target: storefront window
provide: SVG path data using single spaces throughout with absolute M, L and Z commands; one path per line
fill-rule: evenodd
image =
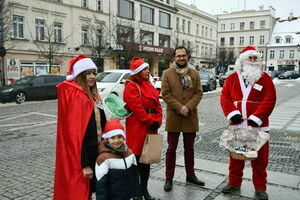
M 118 26 L 117 35 L 117 43 L 124 42 L 133 42 L 134 33 L 134 29 L 129 27 L 122 26 Z
M 169 48 L 170 46 L 170 36 L 166 35 L 159 34 L 159 46 L 161 47 L 165 47 Z
M 140 34 L 141 38 L 140 39 L 142 44 L 151 45 L 153 45 L 153 32 L 141 31 L 140 30 Z

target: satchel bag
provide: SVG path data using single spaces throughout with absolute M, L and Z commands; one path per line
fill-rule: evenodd
M 147 134 L 146 138 L 145 139 L 141 155 L 139 161 L 140 163 L 149 164 L 155 163 L 159 163 L 161 159 L 162 148 L 163 140 L 163 135 L 161 134 Z

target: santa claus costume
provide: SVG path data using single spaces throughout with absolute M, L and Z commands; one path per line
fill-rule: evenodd
M 270 130 L 269 123 L 269 117 L 271 114 L 275 105 L 276 99 L 276 93 L 274 85 L 270 76 L 266 73 L 262 71 L 262 64 L 259 53 L 254 47 L 248 45 L 241 53 L 239 58 L 236 62 L 235 67 L 236 72 L 228 76 L 222 90 L 220 101 L 223 112 L 227 119 L 232 122 L 230 124 L 230 129 L 243 128 L 268 132 Z M 268 163 L 269 143 L 267 143 L 258 151 L 258 158 L 252 161 L 251 162 L 253 173 L 253 183 L 256 191 L 266 191 L 267 175 L 266 170 Z M 228 184 L 235 187 L 236 190 L 241 186 L 244 166 L 244 160 L 237 160 L 230 157 L 229 174 L 229 180 Z M 258 60 L 254 62 L 250 62 L 253 57 Z

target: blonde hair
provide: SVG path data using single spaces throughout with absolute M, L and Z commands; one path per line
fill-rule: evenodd
M 100 101 L 101 101 L 101 99 L 97 89 L 96 82 L 96 80 L 94 84 L 94 85 L 90 87 L 87 82 L 86 75 L 87 74 L 86 71 L 84 71 L 81 73 L 77 76 L 76 75 L 75 82 L 78 84 L 86 91 L 90 99 L 97 102 Z

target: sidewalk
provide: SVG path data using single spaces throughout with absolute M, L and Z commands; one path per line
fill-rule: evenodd
M 252 173 L 251 168 L 245 166 L 241 191 L 230 195 L 226 195 L 221 192 L 221 189 L 227 184 L 228 172 L 228 164 L 200 159 L 195 159 L 195 168 L 197 177 L 205 182 L 205 187 L 199 187 L 189 183 L 186 183 L 185 178 L 184 158 L 182 156 L 177 158 L 177 164 L 175 174 L 173 181 L 173 188 L 171 192 L 165 192 L 163 188 L 165 180 L 164 177 L 165 168 L 164 167 L 156 171 L 152 169 L 148 187 L 150 194 L 159 199 L 164 200 L 199 200 L 210 199 L 221 200 L 244 199 L 254 199 L 254 188 L 252 182 Z M 270 200 L 298 200 L 300 196 L 300 176 L 296 176 L 283 173 L 268 171 L 268 178 L 267 191 Z

